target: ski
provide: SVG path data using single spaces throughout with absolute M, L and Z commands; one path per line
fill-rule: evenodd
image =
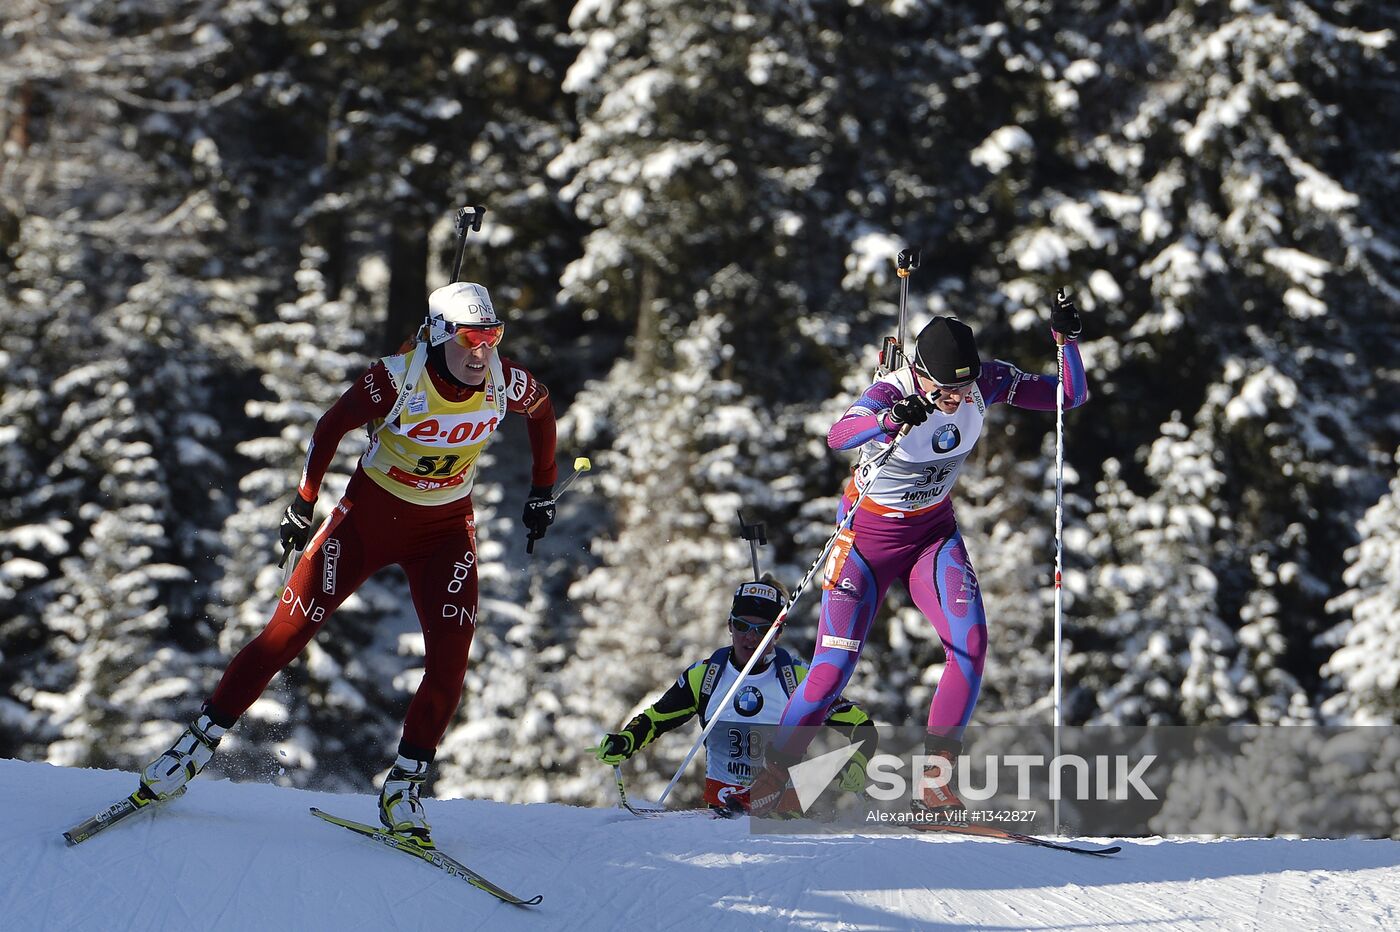
M 419 859 L 451 876 L 459 878 L 509 904 L 519 906 L 535 906 L 543 900 L 542 894 L 529 899 L 523 899 L 496 885 L 481 875 L 433 847 L 423 847 L 413 838 L 391 832 L 385 829 L 341 818 L 327 813 L 312 806 L 310 812 L 320 819 L 376 841 L 388 847 Z
M 144 797 L 139 790 L 113 804 L 102 811 L 64 832 L 63 836 L 69 846 L 74 846 L 109 828 L 136 813 L 161 806 L 184 794 L 187 788 L 182 786 L 164 799 Z
M 916 825 L 917 831 L 938 831 L 990 838 L 1084 855 L 1100 857 L 1107 857 L 1121 852 L 1121 846 L 1096 847 L 1058 842 L 1038 836 L 1015 832 L 991 826 L 965 823 L 933 823 Z

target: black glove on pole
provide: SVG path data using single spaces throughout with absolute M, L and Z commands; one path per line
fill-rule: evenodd
M 1082 331 L 1082 323 L 1072 297 L 1064 288 L 1059 288 L 1056 293 L 1055 304 L 1051 312 L 1052 329 L 1067 340 L 1076 339 Z
M 288 557 L 293 550 L 299 551 L 304 550 L 311 535 L 315 503 L 304 500 L 299 493 L 294 493 L 294 498 L 285 511 L 279 529 L 279 536 L 283 549 L 283 555 L 278 567 L 284 566 Z
M 522 514 L 522 522 L 529 532 L 527 538 L 527 553 L 533 553 L 533 543 L 544 536 L 555 519 L 556 505 L 552 495 L 552 487 L 532 486 Z
M 894 404 L 891 411 L 891 418 L 896 425 L 916 427 L 922 424 L 928 419 L 929 410 L 921 396 L 913 395 L 902 399 Z

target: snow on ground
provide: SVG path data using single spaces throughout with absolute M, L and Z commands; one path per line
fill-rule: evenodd
M 0 760 L 0 926 L 7 930 L 292 929 L 379 930 L 936 929 L 1316 929 L 1400 929 L 1400 844 L 1390 841 L 1127 841 L 1122 855 L 1104 860 L 986 840 L 887 836 L 751 837 L 745 820 L 719 821 L 687 814 L 642 821 L 617 810 L 456 800 L 427 802 L 439 846 L 519 895 L 546 897 L 532 910 L 507 905 L 426 865 L 311 817 L 307 807 L 374 822 L 374 799 L 201 779 L 162 812 L 144 813 L 76 847 L 67 847 L 60 833 L 134 787 L 130 774 Z

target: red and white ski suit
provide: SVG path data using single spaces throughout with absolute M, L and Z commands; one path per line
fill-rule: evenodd
M 459 703 L 478 609 L 478 574 L 471 492 L 478 457 L 508 411 L 526 415 L 533 462 L 532 486 L 549 487 L 555 483 L 556 420 L 547 389 L 524 368 L 495 356 L 484 384 L 470 389 L 452 385 L 429 365 L 395 422 L 385 425 L 413 353 L 377 360 L 317 422 L 299 489 L 302 498 L 312 502 L 340 441 L 350 430 L 373 423 L 374 438 L 352 476 L 345 495 L 312 537 L 265 629 L 232 660 L 208 704 L 212 716 L 232 722 L 260 696 L 272 678 L 303 650 L 340 604 L 374 572 L 393 563 L 404 569 L 425 640 L 425 671 L 404 722 L 403 745 L 426 753 L 435 749 Z

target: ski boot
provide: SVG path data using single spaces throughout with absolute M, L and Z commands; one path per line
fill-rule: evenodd
M 943 763 L 930 766 L 923 771 L 919 794 L 912 801 L 913 808 L 923 821 L 937 822 L 947 824 L 964 824 L 967 820 L 967 809 L 952 787 L 954 770 L 962 745 L 962 740 L 930 734 L 925 738 L 925 752 L 927 756 L 940 758 Z
M 148 800 L 163 800 L 175 795 L 208 764 L 227 729 L 215 723 L 205 709 L 188 727 L 170 747 L 143 769 L 138 795 Z
M 391 832 L 408 838 L 423 848 L 435 847 L 430 837 L 430 828 L 419 796 L 431 762 L 416 759 L 400 754 L 386 776 L 379 799 L 379 815 L 381 823 Z

